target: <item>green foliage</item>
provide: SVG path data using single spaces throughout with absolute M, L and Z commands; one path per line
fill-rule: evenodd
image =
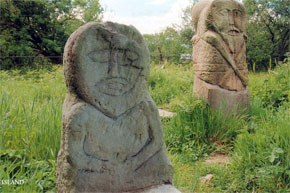
M 288 55 L 288 58 L 286 58 L 284 63 L 282 63 L 278 66 L 276 68 L 274 71 L 269 71 L 269 75 L 268 76 L 264 81 L 263 85 L 255 88 L 255 93 L 256 91 L 265 108 L 266 107 L 272 107 L 276 108 L 290 101 L 290 84 L 289 80 L 290 74 L 290 58 Z
M 1 185 L 1 191 L 6 192 L 44 192 L 55 191 L 55 175 L 56 159 L 59 148 L 60 140 L 62 104 L 63 102 L 65 91 L 63 76 L 60 68 L 55 66 L 39 66 L 38 68 L 24 67 L 11 71 L 0 71 L 0 83 L 1 87 L 0 100 L 0 130 L 1 134 L 0 141 L 0 173 L 1 179 L 10 180 L 24 180 L 24 185 Z
M 1 65 L 22 65 L 33 64 L 33 60 L 26 58 L 15 58 L 15 56 L 31 56 L 42 55 L 47 57 L 52 56 L 60 56 L 62 55 L 65 43 L 69 35 L 77 28 L 85 22 L 100 20 L 100 15 L 103 11 L 98 0 L 80 0 L 76 1 L 68 0 L 61 1 L 55 0 L 32 0 L 28 1 L 8 0 L 2 0 L 0 3 L 0 11 L 1 17 L 0 24 L 1 28 L 0 33 L 0 38 L 1 46 L 0 53 L 1 57 L 13 56 L 11 58 L 5 59 L 1 59 Z M 56 57 L 51 57 L 50 60 L 54 63 L 61 63 L 61 59 Z
M 267 70 L 267 63 L 271 57 L 273 62 L 278 61 L 283 61 L 285 55 L 290 49 L 290 31 L 289 27 L 290 23 L 290 1 L 272 0 L 243 0 L 244 5 L 245 5 L 249 15 L 249 23 L 247 28 L 247 32 L 249 39 L 247 46 L 247 58 L 249 62 L 253 64 L 254 62 L 258 64 L 257 68 L 261 68 L 264 64 Z
M 101 17 L 100 18 L 100 13 L 102 13 L 103 9 L 100 5 L 99 0 L 74 0 L 72 3 L 78 7 L 80 12 L 77 14 L 82 16 L 82 19 L 85 23 L 91 21 L 100 21 Z
M 235 141 L 233 156 L 233 162 L 231 168 L 234 178 L 239 179 L 230 190 L 240 192 L 248 191 L 267 192 L 286 192 L 290 190 L 290 177 L 289 173 L 290 165 L 290 121 L 289 80 L 290 76 L 289 71 L 289 60 L 272 71 L 262 76 L 258 75 L 251 76 L 250 92 L 252 97 L 250 118 L 246 126 L 240 132 Z
M 181 98 L 189 97 L 192 95 L 193 75 L 193 71 L 191 67 L 187 66 L 178 66 L 170 64 L 165 64 L 167 65 L 163 65 L 163 70 L 160 65 L 151 65 L 151 71 L 150 78 L 148 83 L 150 92 L 153 99 L 159 107 L 168 108 L 174 111 L 174 107 L 176 102 Z
M 269 73 L 251 73 L 249 87 L 251 95 L 251 111 L 248 116 L 239 116 L 226 117 L 221 112 L 213 111 L 202 101 L 192 96 L 193 72 L 191 66 L 173 65 L 166 64 L 162 69 L 160 65 L 152 65 L 149 83 L 150 92 L 159 107 L 165 108 L 176 113 L 174 117 L 162 119 L 166 142 L 170 157 L 175 167 L 175 186 L 183 192 L 285 192 L 290 191 L 290 180 L 289 176 L 290 162 L 290 121 L 290 100 L 284 100 L 279 104 L 279 108 L 273 107 L 272 103 L 268 103 L 266 109 L 264 105 L 263 92 L 259 91 L 264 89 L 265 80 L 271 82 L 266 89 L 275 90 L 277 85 L 282 84 L 283 89 L 289 89 L 283 86 L 289 79 L 288 66 L 284 64 Z M 55 192 L 55 176 L 56 158 L 59 148 L 61 124 L 61 109 L 65 92 L 65 87 L 62 72 L 59 66 L 39 66 L 37 67 L 21 68 L 13 70 L 0 70 L 0 83 L 1 87 L 0 100 L 0 175 L 4 180 L 24 179 L 25 183 L 21 185 L 6 186 L 1 184 L 1 192 Z M 219 152 L 232 154 L 232 161 L 226 165 L 203 163 L 203 158 L 214 152 Z M 208 183 L 201 183 L 200 178 L 208 174 L 214 174 L 213 179 Z
M 18 185 L 12 185 L 2 184 L 0 190 L 2 192 L 11 192 L 12 189 L 14 193 L 15 192 L 32 192 L 33 189 L 35 193 L 36 192 L 54 192 L 55 190 L 56 181 L 55 177 L 56 161 L 55 159 L 47 159 L 49 160 L 44 159 L 42 160 L 30 159 L 26 156 L 28 152 L 27 153 L 25 149 L 23 150 L 5 149 L 7 150 L 0 150 L 0 172 L 1 180 L 9 180 L 11 184 L 14 180 L 22 180 L 24 184 Z
M 290 190 L 290 175 L 289 171 L 290 167 L 290 159 L 289 161 L 290 153 L 290 121 L 289 123 L 290 113 L 289 108 L 280 108 L 277 113 L 266 109 L 266 113 L 261 118 L 263 119 L 256 119 L 249 127 L 242 130 L 235 143 L 235 150 L 233 158 L 233 168 L 237 176 L 240 180 L 237 191 L 249 190 L 249 191 L 253 190 L 267 192 L 278 191 L 285 192 Z M 251 118 L 255 120 L 255 117 Z
M 255 65 L 255 69 L 251 68 L 249 69 L 258 70 L 266 69 L 268 68 L 269 60 L 272 56 L 273 46 L 270 35 L 265 30 L 263 26 L 262 26 L 258 23 L 254 22 L 250 22 L 247 26 L 247 32 L 248 36 L 247 45 L 247 59 L 249 64 L 253 66 L 254 65 Z
M 152 65 L 151 74 L 149 81 L 149 89 L 152 97 L 159 107 L 166 108 L 177 113 L 177 115 L 170 119 L 163 119 L 163 125 L 166 138 L 166 143 L 169 150 L 175 153 L 182 153 L 187 154 L 190 160 L 195 160 L 203 156 L 205 156 L 212 151 L 229 144 L 232 138 L 234 138 L 237 132 L 243 126 L 243 120 L 236 117 L 225 118 L 221 112 L 212 112 L 208 106 L 202 101 L 192 97 L 193 74 L 192 67 L 187 66 L 165 65 L 163 70 L 159 65 Z
M 30 157 L 38 158 L 41 160 L 47 158 L 55 160 L 59 145 L 59 139 L 54 137 L 59 135 L 61 124 L 61 110 L 63 95 L 64 85 L 60 87 L 59 83 L 63 82 L 63 76 L 54 68 L 42 68 L 32 71 L 27 68 L 24 69 L 1 73 L 0 84 L 6 86 L 2 88 L 0 98 L 1 105 L 0 110 L 0 127 L 2 135 L 1 136 L 0 145 L 1 149 L 12 149 L 19 146 L 25 149 L 29 153 Z M 50 147 L 46 145 L 50 143 Z M 13 90 L 8 89 L 13 87 Z
M 192 54 L 191 53 L 191 47 L 186 44 L 184 44 L 180 32 L 171 27 L 167 27 L 163 32 L 156 34 L 150 34 L 144 35 L 144 37 L 148 46 L 151 56 L 151 58 L 152 62 L 157 63 L 169 62 L 174 63 L 179 63 L 181 54 L 186 53 Z
M 185 8 L 181 17 L 182 21 L 181 25 L 174 24 L 173 27 L 168 27 L 160 33 L 152 34 L 145 34 L 144 37 L 149 48 L 151 56 L 151 61 L 156 64 L 166 62 L 178 64 L 181 63 L 190 63 L 190 59 L 182 59 L 180 54 L 188 54 L 190 57 L 192 54 L 192 46 L 190 41 L 194 34 L 191 25 L 191 11 L 192 5 Z
M 174 164 L 175 172 L 174 185 L 182 192 L 188 193 L 201 192 L 209 192 L 207 193 L 216 192 L 228 192 L 229 186 L 231 186 L 232 180 L 233 175 L 230 173 L 230 169 L 228 165 L 219 164 L 217 163 L 213 163 L 209 164 L 204 162 L 204 160 L 201 160 L 193 162 L 184 162 L 184 156 L 179 154 L 169 154 L 170 159 Z M 209 174 L 213 174 L 214 176 L 210 182 L 206 183 L 201 183 L 201 178 L 202 178 Z
M 211 152 L 215 150 L 222 151 L 222 148 L 228 146 L 235 137 L 240 129 L 244 127 L 244 119 L 238 117 L 232 116 L 226 116 L 221 112 L 217 111 L 213 111 L 202 101 L 198 99 L 194 98 L 187 98 L 186 101 L 180 102 L 180 106 L 178 107 L 176 112 L 177 114 L 176 116 L 164 123 L 165 133 L 166 139 L 166 143 L 169 150 L 175 153 L 182 153 L 187 155 L 192 160 L 196 160 L 208 155 Z
M 198 0 L 193 0 L 193 3 L 185 8 L 182 13 L 181 18 L 181 23 L 180 25 L 174 24 L 173 25 L 175 29 L 179 32 L 180 36 L 181 42 L 189 48 L 191 52 L 192 50 L 191 40 L 194 34 L 192 26 L 192 8 L 196 2 Z

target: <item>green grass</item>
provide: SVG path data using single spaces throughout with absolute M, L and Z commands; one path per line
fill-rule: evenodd
M 1 191 L 6 192 L 46 192 L 49 190 L 55 191 L 55 169 L 57 153 L 59 149 L 61 127 L 62 107 L 65 91 L 64 81 L 60 67 L 46 67 L 35 69 L 26 69 L 7 71 L 1 71 L 0 76 L 1 93 L 0 96 L 0 130 L 1 134 L 0 139 L 0 165 L 1 163 L 0 175 L 2 179 L 22 179 L 26 181 L 24 185 L 13 186 L 1 185 Z
M 172 64 L 168 64 L 162 68 L 162 65 L 152 65 L 151 67 L 150 78 L 148 83 L 149 87 L 150 93 L 155 102 L 160 108 L 164 108 L 168 109 L 172 111 L 176 111 L 175 107 L 178 106 L 178 102 L 185 99 L 192 97 L 193 79 L 193 69 L 188 66 L 179 66 Z
M 175 186 L 180 190 L 187 193 L 198 192 L 285 192 L 290 191 L 290 108 L 289 66 L 284 65 L 269 73 L 250 73 L 251 110 L 249 114 L 229 116 L 225 117 L 221 112 L 211 110 L 204 102 L 199 99 L 192 97 L 193 71 L 190 66 L 165 65 L 163 70 L 160 65 L 152 65 L 150 79 L 148 83 L 151 95 L 159 107 L 175 112 L 176 116 L 169 118 L 162 118 L 168 153 L 175 167 Z M 1 88 L 0 99 L 0 177 L 5 180 L 22 179 L 26 182 L 22 185 L 0 185 L 0 192 L 55 192 L 55 173 L 56 159 L 60 141 L 62 106 L 65 94 L 65 86 L 61 66 L 48 66 L 44 67 L 25 68 L 12 70 L 0 70 L 0 84 Z M 204 159 L 212 153 L 225 153 L 231 156 L 231 163 L 226 165 L 205 163 Z M 213 179 L 207 184 L 201 183 L 200 178 L 208 174 L 214 174 Z

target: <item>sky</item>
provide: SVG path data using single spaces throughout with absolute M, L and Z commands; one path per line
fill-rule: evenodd
M 180 24 L 181 22 L 182 11 L 194 1 L 192 0 L 100 0 L 100 4 L 104 9 L 103 17 L 103 21 L 111 21 L 134 26 L 143 34 L 151 34 L 160 32 L 168 26 L 172 26 L 172 24 Z

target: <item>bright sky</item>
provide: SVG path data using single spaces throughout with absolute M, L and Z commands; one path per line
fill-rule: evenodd
M 170 26 L 173 24 L 180 24 L 181 22 L 182 10 L 193 2 L 193 0 L 100 0 L 100 3 L 104 9 L 104 21 L 111 21 L 134 26 L 143 34 L 156 33 L 160 32 L 168 26 Z

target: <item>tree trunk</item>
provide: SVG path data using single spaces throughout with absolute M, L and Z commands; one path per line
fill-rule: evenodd
M 163 60 L 163 56 L 161 50 L 160 46 L 159 48 L 158 46 L 157 48 L 159 52 L 159 62 L 161 63 Z

